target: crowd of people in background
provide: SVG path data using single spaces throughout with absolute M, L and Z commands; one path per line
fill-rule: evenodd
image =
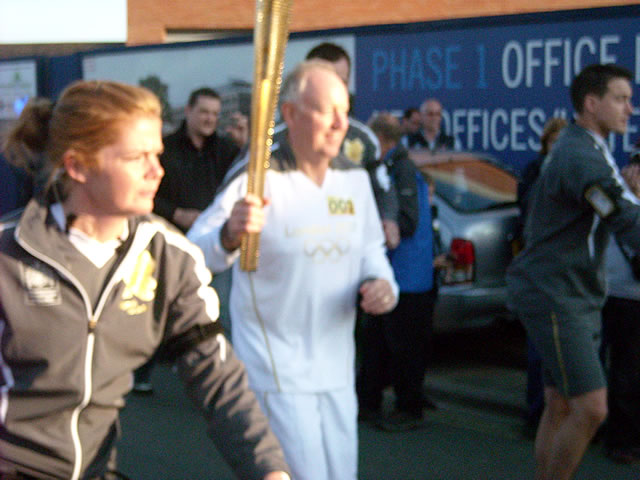
M 357 479 L 358 420 L 389 432 L 421 428 L 436 405 L 423 390 L 432 350 L 433 313 L 439 285 L 438 269 L 446 263 L 434 224 L 433 181 L 418 170 L 408 154 L 413 148 L 436 152 L 460 150 L 460 142 L 442 129 L 443 104 L 434 97 L 397 115 L 379 111 L 365 124 L 350 116 L 351 58 L 341 46 L 323 42 L 283 80 L 279 109 L 283 121 L 275 128 L 263 199 L 246 194 L 250 120 L 244 112 L 232 112 L 220 128 L 221 98 L 213 88 L 201 87 L 190 93 L 182 125 L 162 139 L 159 101 L 146 89 L 109 82 L 75 82 L 56 101 L 32 99 L 3 144 L 0 173 L 7 180 L 0 196 L 0 214 L 26 207 L 5 217 L 0 225 L 0 362 L 3 372 L 0 448 L 0 478 L 109 478 L 116 470 L 113 442 L 118 406 L 128 391 L 152 394 L 151 373 L 155 361 L 171 359 L 211 427 L 212 437 L 241 478 L 326 480 Z M 610 133 L 624 133 L 631 110 L 630 72 L 611 64 L 585 67 L 570 87 L 576 121 L 554 117 L 543 127 L 540 152 L 523 171 L 518 191 L 521 220 L 520 250 L 508 271 L 509 303 L 528 335 L 527 426 L 535 439 L 536 479 L 569 479 L 604 420 L 606 453 L 616 462 L 640 462 L 640 361 L 638 312 L 640 307 L 640 154 L 637 146 L 628 165 L 620 173 L 605 141 Z M 260 233 L 260 265 L 254 273 L 241 270 L 237 262 L 242 236 Z M 145 319 L 135 332 L 122 327 L 122 318 L 133 314 Z M 395 401 L 391 413 L 382 410 L 383 391 L 391 385 Z M 81 412 L 99 427 L 89 432 L 77 419 Z M 53 327 L 44 320 L 50 317 L 66 319 L 63 327 Z M 56 393 L 70 391 L 67 402 Z M 93 374 L 82 373 L 87 361 Z

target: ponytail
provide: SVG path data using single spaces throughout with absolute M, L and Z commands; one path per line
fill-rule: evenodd
M 17 121 L 10 129 L 2 145 L 3 152 L 10 163 L 25 170 L 32 175 L 36 175 L 42 166 L 42 159 L 46 149 L 49 135 L 49 126 L 53 110 L 53 104 L 50 100 L 43 98 L 32 98 L 26 105 Z

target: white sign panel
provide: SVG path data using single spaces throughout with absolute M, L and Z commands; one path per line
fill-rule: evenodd
M 0 44 L 81 43 L 124 43 L 127 37 L 127 0 L 0 0 Z
M 163 84 L 167 86 L 167 100 L 172 108 L 182 108 L 186 103 L 190 92 L 203 85 L 222 90 L 235 82 L 245 82 L 249 84 L 253 83 L 253 44 L 249 41 L 245 43 L 198 46 L 170 47 L 159 49 L 126 49 L 119 52 L 88 54 L 83 58 L 83 78 L 88 80 L 95 79 L 113 80 L 138 85 L 143 80 L 154 76 Z M 352 34 L 339 36 L 323 37 L 290 41 L 286 47 L 284 75 L 303 59 L 311 48 L 323 41 L 329 41 L 341 45 L 353 58 L 355 49 L 355 38 Z
M 0 62 L 0 120 L 12 120 L 17 119 L 22 109 L 30 97 L 34 97 L 37 93 L 37 77 L 36 64 L 35 60 L 26 60 L 24 61 L 16 61 Z

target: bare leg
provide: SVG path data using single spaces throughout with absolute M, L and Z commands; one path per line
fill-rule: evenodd
M 553 441 L 557 433 L 569 415 L 569 405 L 567 400 L 559 394 L 555 388 L 551 387 L 545 387 L 545 405 L 537 431 L 535 442 L 536 480 L 543 480 L 545 476 L 552 453 Z
M 574 397 L 568 398 L 562 397 L 555 388 L 547 387 L 545 393 L 546 405 L 535 442 L 536 456 L 536 480 L 568 480 L 572 477 L 597 429 L 606 417 L 606 389 L 604 388 Z

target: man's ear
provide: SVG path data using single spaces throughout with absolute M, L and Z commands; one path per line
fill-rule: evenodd
M 600 97 L 593 93 L 590 93 L 585 96 L 583 110 L 588 113 L 593 114 L 596 110 L 598 106 L 598 100 L 600 100 Z
M 285 102 L 281 104 L 280 108 L 282 119 L 286 122 L 284 123 L 290 124 L 293 120 L 292 116 L 294 112 L 295 108 L 293 104 L 290 102 Z
M 62 161 L 65 170 L 68 176 L 75 181 L 81 183 L 85 183 L 87 180 L 87 176 L 88 168 L 82 160 L 81 155 L 75 149 L 68 149 L 63 155 Z

